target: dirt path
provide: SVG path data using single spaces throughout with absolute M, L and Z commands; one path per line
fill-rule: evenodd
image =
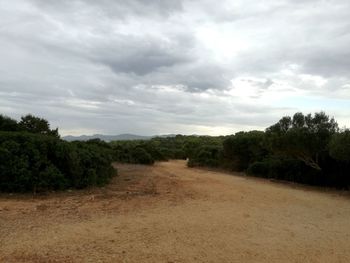
M 350 262 L 350 199 L 347 193 L 317 190 L 304 187 L 274 183 L 269 181 L 230 175 L 217 172 L 187 168 L 182 160 L 156 164 L 153 168 L 134 165 L 117 165 L 120 175 L 107 188 L 51 194 L 34 198 L 28 196 L 0 195 L 0 262 L 174 262 L 335 262 Z

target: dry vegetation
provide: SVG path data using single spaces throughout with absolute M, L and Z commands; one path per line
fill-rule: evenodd
M 0 262 L 175 262 L 350 262 L 350 199 L 347 193 L 272 182 L 265 180 L 230 175 L 213 171 L 187 168 L 184 161 L 158 163 L 153 166 L 125 165 L 117 164 L 119 174 L 108 187 L 31 197 L 27 195 L 0 195 Z

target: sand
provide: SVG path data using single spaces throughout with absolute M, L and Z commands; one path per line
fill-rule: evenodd
M 350 262 L 350 200 L 349 193 L 270 181 L 203 169 L 187 168 L 184 161 L 171 161 L 156 164 L 152 167 L 116 164 L 120 174 L 106 187 L 33 196 L 0 194 L 0 262 L 163 262 L 167 263 L 186 262 Z

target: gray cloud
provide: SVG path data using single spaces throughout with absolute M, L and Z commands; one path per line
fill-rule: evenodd
M 182 1 L 162 0 L 147 1 L 139 0 L 131 0 L 127 1 L 117 0 L 101 0 L 97 1 L 91 0 L 64 0 L 59 2 L 52 0 L 34 0 L 33 3 L 35 3 L 38 8 L 43 9 L 49 12 L 57 13 L 57 11 L 62 12 L 69 13 L 78 17 L 82 17 L 85 15 L 95 15 L 96 17 L 105 16 L 118 19 L 124 19 L 131 16 L 144 16 L 144 15 L 153 17 L 156 16 L 165 17 L 182 10 Z
M 183 46 L 175 41 L 167 41 L 150 37 L 117 36 L 114 41 L 106 45 L 103 44 L 94 50 L 92 60 L 99 62 L 108 66 L 116 73 L 133 73 L 139 75 L 145 75 L 155 71 L 161 68 L 168 68 L 176 65 L 180 65 L 189 62 L 193 59 L 189 53 L 191 43 L 186 43 L 188 46 Z
M 241 129 L 264 128 L 282 116 L 298 111 L 325 110 L 336 117 L 340 116 L 341 125 L 349 125 L 350 112 L 345 106 L 350 98 L 350 54 L 348 50 L 350 22 L 349 16 L 350 4 L 347 0 L 317 1 L 274 0 L 267 2 L 226 0 L 219 3 L 208 0 L 158 1 L 66 0 L 62 1 L 40 0 L 15 0 L 0 2 L 0 112 L 15 117 L 30 112 L 48 118 L 65 133 L 92 133 L 96 132 L 112 134 L 127 132 L 145 134 L 182 132 L 187 133 L 231 133 Z

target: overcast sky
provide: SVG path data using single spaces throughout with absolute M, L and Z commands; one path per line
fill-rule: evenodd
M 350 126 L 350 0 L 230 0 L 226 1 L 202 0 L 79 0 L 0 0 L 0 113 L 16 118 L 29 112 L 49 120 L 54 128 L 58 126 L 61 135 L 74 135 L 99 133 L 108 134 L 131 133 L 145 135 L 174 133 L 193 134 L 230 134 L 240 130 L 263 129 L 276 122 L 282 117 L 300 111 L 307 113 L 322 110 L 336 119 L 341 126 Z

